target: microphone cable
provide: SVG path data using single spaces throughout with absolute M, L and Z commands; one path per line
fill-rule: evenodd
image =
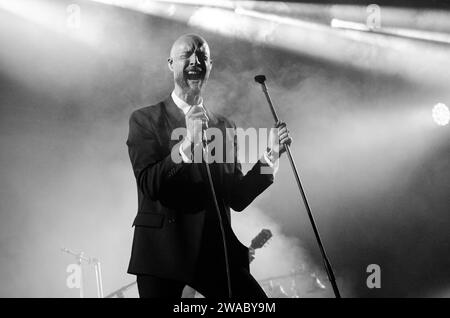
M 217 198 L 209 165 L 208 149 L 206 134 L 206 130 L 208 126 L 206 121 L 202 121 L 202 147 L 204 155 L 205 161 L 205 165 L 206 169 L 211 192 L 218 218 L 221 235 L 224 251 L 225 264 L 227 280 L 227 286 L 229 299 L 232 297 L 231 282 L 231 277 L 229 264 L 228 251 L 226 243 L 226 237 L 222 217 L 218 203 Z

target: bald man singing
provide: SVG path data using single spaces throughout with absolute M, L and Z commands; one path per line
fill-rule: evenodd
M 177 39 L 171 48 L 168 66 L 174 77 L 174 89 L 166 99 L 154 105 L 142 108 L 133 112 L 130 118 L 127 145 L 137 185 L 138 199 L 138 212 L 133 223 L 134 235 L 128 273 L 136 275 L 139 295 L 145 298 L 180 298 L 184 287 L 190 286 L 206 297 L 229 297 L 242 297 L 265 298 L 265 293 L 250 273 L 248 248 L 241 244 L 233 232 L 230 222 L 230 209 L 241 212 L 261 193 L 273 183 L 276 161 L 285 150 L 284 145 L 290 143 L 291 139 L 284 123 L 278 123 L 269 137 L 268 150 L 247 174 L 243 174 L 237 158 L 236 139 L 227 134 L 227 129 L 237 129 L 231 120 L 210 111 L 203 101 L 203 93 L 213 65 L 208 44 L 200 35 L 188 34 Z M 202 154 L 202 133 L 206 122 L 208 128 L 216 128 L 223 132 L 223 143 L 232 143 L 234 160 L 208 163 L 213 184 L 212 190 L 208 177 L 205 160 L 195 161 L 192 156 L 198 149 Z M 183 127 L 186 132 L 180 139 L 172 140 L 172 132 Z M 179 154 L 180 160 L 174 160 L 173 152 Z M 263 167 L 270 172 L 261 173 Z M 225 230 L 222 235 L 220 222 Z

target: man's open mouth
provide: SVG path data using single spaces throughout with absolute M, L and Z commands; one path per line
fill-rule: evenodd
M 203 72 L 200 70 L 186 70 L 185 73 L 186 79 L 191 80 L 199 80 L 203 78 Z

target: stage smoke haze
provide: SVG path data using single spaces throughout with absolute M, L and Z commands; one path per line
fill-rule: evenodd
M 266 229 L 270 230 L 273 236 L 268 241 L 264 247 L 255 250 L 255 258 L 251 264 L 251 271 L 254 276 L 262 285 L 270 297 L 282 297 L 271 290 L 270 286 L 281 286 L 287 296 L 314 297 L 328 297 L 332 296 L 331 286 L 327 285 L 322 288 L 316 288 L 319 286 L 313 277 L 317 276 L 322 283 L 326 282 L 326 274 L 322 268 L 318 268 L 314 262 L 310 257 L 308 251 L 303 248 L 299 239 L 293 236 L 286 236 L 283 231 L 283 226 L 277 223 L 273 220 L 272 216 L 276 214 L 276 210 L 268 211 L 264 211 L 260 208 L 250 207 L 243 213 L 238 213 L 234 214 L 232 223 L 235 233 L 244 245 L 250 246 L 252 239 L 256 237 L 261 230 Z
M 131 250 L 132 222 L 137 210 L 136 186 L 126 146 L 129 116 L 133 110 L 158 102 L 169 95 L 173 87 L 172 78 L 167 66 L 167 59 L 172 42 L 183 33 L 200 33 L 210 44 L 214 63 L 205 98 L 205 106 L 231 118 L 240 127 L 272 128 L 273 120 L 262 91 L 253 77 L 265 73 L 270 94 L 281 119 L 286 121 L 294 139 L 292 150 L 302 181 L 343 296 L 365 297 L 422 296 L 447 297 L 450 284 L 449 234 L 450 150 L 447 127 L 439 127 L 432 122 L 430 108 L 438 102 L 450 104 L 448 88 L 426 79 L 420 84 L 401 73 L 386 75 L 376 69 L 356 70 L 348 65 L 332 63 L 210 33 L 156 17 L 86 1 L 74 1 L 81 6 L 86 29 L 67 31 L 64 25 L 46 26 L 4 10 L 0 11 L 0 146 L 1 179 L 0 266 L 0 297 L 78 297 L 78 290 L 66 288 L 67 266 L 76 260 L 59 249 L 65 247 L 99 259 L 102 264 L 105 295 L 135 280 L 134 276 L 125 274 Z M 242 213 L 233 213 L 233 227 L 245 246 L 263 227 L 272 230 L 273 236 L 268 245 L 257 251 L 251 268 L 257 279 L 287 274 L 300 269 L 305 271 L 295 282 L 303 296 L 308 296 L 311 273 L 315 273 L 328 286 L 319 251 L 288 161 L 284 155 L 274 183 Z M 368 289 L 366 267 L 377 263 L 381 269 L 381 289 Z M 86 297 L 96 297 L 93 266 L 86 266 Z M 136 297 L 136 289 L 131 288 L 125 296 Z M 333 297 L 328 287 L 324 296 Z M 251 166 L 244 163 L 243 167 L 246 172 Z M 288 289 L 290 281 L 281 282 Z

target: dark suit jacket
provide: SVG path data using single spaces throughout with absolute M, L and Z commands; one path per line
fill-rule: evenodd
M 133 112 L 130 118 L 127 144 L 132 165 L 137 184 L 138 198 L 138 212 L 133 224 L 135 228 L 131 257 L 128 272 L 132 274 L 146 274 L 188 282 L 193 278 L 202 245 L 206 216 L 216 215 L 207 180 L 204 163 L 175 163 L 171 157 L 172 146 L 178 147 L 179 140 L 171 140 L 172 131 L 176 128 L 185 127 L 185 116 L 170 97 L 155 105 L 142 108 Z M 233 263 L 248 267 L 248 250 L 237 239 L 231 229 L 229 221 L 231 208 L 236 211 L 241 211 L 246 207 L 273 182 L 273 174 L 260 174 L 261 162 L 256 163 L 252 169 L 244 176 L 235 155 L 234 162 L 211 164 L 211 171 L 220 208 L 227 230 L 227 239 L 232 251 Z M 229 140 L 230 136 L 226 134 L 225 129 L 235 127 L 234 123 L 221 116 L 208 111 L 209 127 L 216 127 L 222 130 L 225 142 L 232 144 L 237 155 L 236 138 Z M 206 244 L 217 244 L 217 242 L 206 242 Z

